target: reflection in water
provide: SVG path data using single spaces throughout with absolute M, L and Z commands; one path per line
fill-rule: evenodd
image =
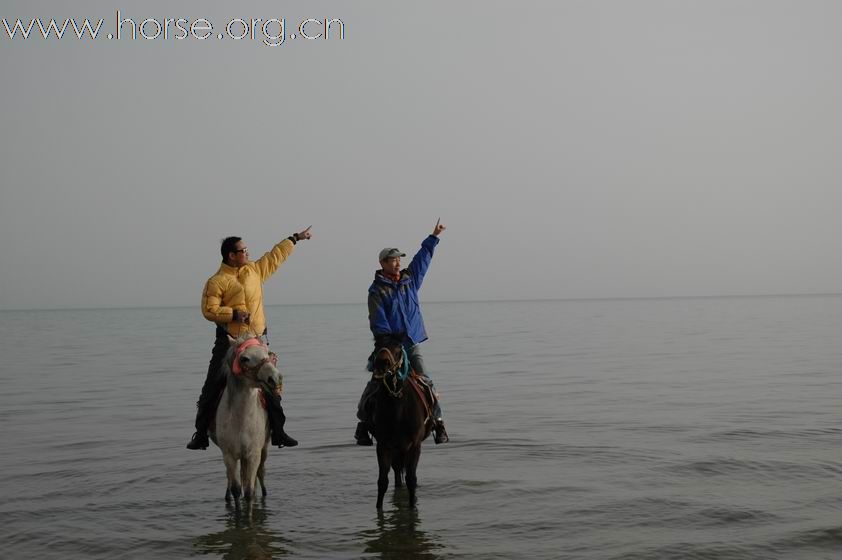
M 362 534 L 362 539 L 366 544 L 365 552 L 376 554 L 383 560 L 404 560 L 408 559 L 433 560 L 439 558 L 434 552 L 442 546 L 432 537 L 419 528 L 420 522 L 417 509 L 409 509 L 406 493 L 395 492 L 392 496 L 390 512 L 377 512 L 377 529 L 366 530 Z M 402 502 L 398 503 L 398 494 L 402 497 Z
M 227 560 L 260 560 L 276 558 L 286 555 L 288 550 L 283 546 L 289 542 L 267 528 L 265 521 L 270 514 L 265 508 L 265 501 L 261 500 L 260 503 L 243 502 L 235 506 L 227 503 L 228 513 L 225 520 L 225 530 L 198 537 L 194 542 L 194 549 L 201 554 L 216 554 Z

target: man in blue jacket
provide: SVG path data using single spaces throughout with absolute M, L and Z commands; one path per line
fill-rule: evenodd
M 374 280 L 368 290 L 368 303 L 370 327 L 376 341 L 380 335 L 398 335 L 403 337 L 405 350 L 412 368 L 419 376 L 424 376 L 435 394 L 432 382 L 427 375 L 419 346 L 427 338 L 420 307 L 418 293 L 432 258 L 434 250 L 439 241 L 439 235 L 447 228 L 438 220 L 432 234 L 425 239 L 407 269 L 400 269 L 400 258 L 407 256 L 396 248 L 386 248 L 379 252 L 380 270 L 376 271 Z M 367 384 L 359 403 L 357 415 L 359 420 L 355 435 L 358 445 L 373 445 L 368 431 L 369 416 L 366 403 L 378 388 L 380 384 L 373 380 Z M 437 400 L 434 412 L 434 440 L 436 444 L 449 441 L 442 417 L 441 409 Z

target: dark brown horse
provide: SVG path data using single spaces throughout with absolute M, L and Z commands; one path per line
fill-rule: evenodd
M 421 452 L 421 443 L 432 433 L 429 410 L 423 399 L 414 374 L 405 362 L 407 358 L 398 339 L 389 338 L 378 340 L 373 362 L 374 377 L 383 383 L 373 398 L 373 434 L 377 443 L 376 447 L 379 468 L 377 509 L 382 509 L 384 496 L 389 484 L 388 476 L 390 468 L 394 471 L 396 488 L 402 486 L 401 475 L 404 474 L 411 508 L 416 507 L 417 467 Z M 409 376 L 402 380 L 402 372 L 409 371 Z

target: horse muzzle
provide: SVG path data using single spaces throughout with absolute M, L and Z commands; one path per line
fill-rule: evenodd
M 257 379 L 269 392 L 273 392 L 282 387 L 283 381 L 279 370 L 270 362 L 265 362 L 259 369 L 257 373 Z

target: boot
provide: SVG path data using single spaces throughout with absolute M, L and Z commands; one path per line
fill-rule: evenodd
M 294 439 L 283 431 L 279 432 L 272 430 L 272 445 L 280 448 L 287 447 L 294 447 L 298 445 L 298 441 Z
M 434 429 L 434 440 L 435 444 L 440 444 L 449 442 L 449 437 L 445 428 L 444 424 L 443 419 L 439 418 L 436 421 Z
M 191 440 L 186 446 L 187 449 L 196 450 L 200 449 L 205 450 L 209 445 L 209 441 L 206 430 L 202 432 L 196 431 L 193 435 Z
M 271 428 L 271 442 L 273 446 L 284 447 L 294 447 L 298 445 L 298 441 L 291 437 L 285 432 L 284 427 L 286 418 L 282 408 L 280 396 L 273 393 L 264 392 L 268 404 L 267 411 Z
M 356 440 L 357 445 L 366 446 L 373 446 L 373 441 L 370 436 L 365 422 L 358 422 L 354 436 Z
M 209 445 L 209 439 L 207 434 L 210 422 L 208 406 L 208 399 L 201 399 L 197 404 L 197 414 L 195 423 L 196 431 L 193 435 L 190 442 L 186 446 L 187 449 L 196 450 L 205 450 Z

